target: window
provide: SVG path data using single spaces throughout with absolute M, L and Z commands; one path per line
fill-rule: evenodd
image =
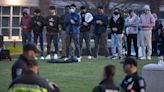
M 1 9 L 2 7 L 0 5 L 0 17 L 2 14 Z
M 19 29 L 12 29 L 12 36 L 18 36 L 19 34 Z
M 5 15 L 10 15 L 10 7 L 2 7 L 2 14 Z
M 7 36 L 9 36 L 9 29 L 4 29 L 3 27 L 2 31 L 2 35 Z
M 19 23 L 20 25 L 19 21 L 19 17 L 13 17 L 12 26 L 15 27 L 19 27 Z
M 13 7 L 13 15 L 19 15 L 20 13 L 20 7 Z
M 2 27 L 9 27 L 10 20 L 9 17 L 2 17 Z

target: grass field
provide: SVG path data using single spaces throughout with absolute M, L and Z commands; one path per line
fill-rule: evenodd
M 117 72 L 115 78 L 116 83 L 119 84 L 124 77 L 124 72 L 123 74 L 122 66 L 119 62 L 121 61 L 119 60 L 112 60 L 102 57 L 100 57 L 96 60 L 88 60 L 84 58 L 83 57 L 82 62 L 78 63 L 62 64 L 51 64 L 44 62 L 39 61 L 40 70 L 40 74 L 44 77 L 49 79 L 49 81 L 51 81 L 56 82 L 62 91 L 63 92 L 91 92 L 92 88 L 98 84 L 101 79 L 102 70 L 104 66 L 108 64 L 112 64 L 116 66 L 117 70 Z M 4 62 L 0 62 L 0 92 L 7 92 L 7 89 L 11 79 L 11 67 L 14 61 L 11 62 L 7 61 L 2 61 Z M 155 59 L 158 59 L 154 57 L 152 61 L 138 61 L 139 63 L 139 70 L 138 70 L 141 74 L 141 72 L 143 65 L 150 63 L 156 62 L 157 60 Z

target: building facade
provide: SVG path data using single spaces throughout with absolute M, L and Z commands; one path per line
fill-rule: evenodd
M 20 21 L 22 16 L 22 12 L 24 8 L 28 8 L 30 9 L 30 13 L 32 13 L 36 7 L 39 7 L 39 0 L 0 0 L 0 34 L 3 35 L 4 35 L 4 40 L 7 41 L 18 40 L 16 41 L 21 40 L 21 34 Z

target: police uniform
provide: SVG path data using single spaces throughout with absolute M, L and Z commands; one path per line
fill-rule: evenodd
M 22 76 L 18 77 L 11 83 L 9 87 L 8 92 L 60 92 L 59 88 L 53 85 L 53 87 L 47 82 L 49 81 L 47 81 L 41 77 L 37 74 L 30 70 L 29 70 L 25 72 L 24 73 Z M 34 61 L 36 60 L 31 60 L 33 61 L 28 61 L 27 66 L 30 64 L 28 63 L 36 65 L 38 64 Z
M 28 68 L 27 67 L 27 63 L 25 62 L 29 61 L 22 55 L 20 55 L 18 60 L 13 64 L 12 69 L 12 80 L 13 80 L 19 76 L 23 74 L 22 73 L 26 71 Z
M 123 89 L 127 92 L 130 92 L 130 90 L 128 90 L 128 87 L 133 83 L 134 83 L 132 87 L 132 91 L 133 90 L 136 92 L 146 92 L 145 87 L 146 89 L 145 81 L 142 77 L 141 78 L 137 72 L 131 75 L 126 76 L 121 85 L 122 89 Z
M 104 80 L 100 82 L 99 85 L 94 88 L 92 92 L 119 92 L 119 87 L 118 87 L 115 85 L 113 80 Z
M 13 80 L 24 73 L 26 70 L 27 72 L 28 67 L 27 66 L 28 59 L 23 55 L 20 55 L 17 61 L 13 64 L 12 69 L 12 80 Z M 39 51 L 35 45 L 33 44 L 29 44 L 31 43 L 28 44 L 23 47 L 23 51 L 27 51 L 32 50 L 36 52 L 37 53 L 39 53 Z M 33 61 L 36 63 L 38 62 Z

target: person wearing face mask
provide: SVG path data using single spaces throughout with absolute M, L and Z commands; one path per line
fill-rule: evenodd
M 61 58 L 65 58 L 66 56 L 66 51 L 65 53 L 66 49 L 66 45 L 65 40 L 66 36 L 65 29 L 66 31 L 66 26 L 64 22 L 65 19 L 68 14 L 69 14 L 70 10 L 70 6 L 69 5 L 65 6 L 64 14 L 60 17 L 60 19 L 61 31 L 60 31 L 62 43 L 62 54 Z
M 85 40 L 87 52 L 88 52 L 87 55 L 88 55 L 88 59 L 92 59 L 91 53 L 90 40 L 91 36 L 90 35 L 91 27 L 91 23 L 93 19 L 93 17 L 91 13 L 87 12 L 87 10 L 85 6 L 81 6 L 80 9 L 81 24 L 80 27 L 80 47 L 82 52 L 83 40 Z
M 20 24 L 22 31 L 22 42 L 23 46 L 26 45 L 26 44 L 31 42 L 31 34 L 32 28 L 31 30 L 31 25 L 30 25 L 32 17 L 30 15 L 30 10 L 27 8 L 26 7 L 23 11 L 23 15 L 22 13 L 23 17 L 22 16 Z
M 138 37 L 137 36 L 138 32 L 139 18 L 135 13 L 134 10 L 129 10 L 129 16 L 126 18 L 125 23 L 126 28 L 127 42 L 127 49 L 128 51 L 127 56 L 131 56 L 131 43 L 133 40 L 133 43 L 136 55 L 136 58 L 138 58 L 138 48 L 137 41 L 138 43 L 137 39 Z
M 104 13 L 104 9 L 103 6 L 99 6 L 97 9 L 97 13 L 94 17 L 93 24 L 94 24 L 94 28 L 95 42 L 95 53 L 94 57 L 97 58 L 98 54 L 98 52 L 100 44 L 100 43 L 103 45 L 101 45 L 106 52 L 105 57 L 108 57 L 109 56 L 109 52 L 107 43 L 108 35 L 107 31 L 108 19 L 108 15 L 107 17 Z
M 109 22 L 110 21 L 109 25 L 110 25 L 111 32 L 112 34 L 111 33 L 112 47 L 112 55 L 111 59 L 119 59 L 117 58 L 122 59 L 122 36 L 123 38 L 122 34 L 123 36 L 124 23 L 124 19 L 121 14 L 120 11 L 120 9 L 119 8 L 115 8 L 113 14 L 114 15 L 110 18 Z M 118 49 L 118 56 L 116 56 L 116 49 Z
M 63 60 L 66 61 L 70 59 L 70 50 L 71 40 L 73 40 L 75 47 L 76 51 L 75 55 L 76 54 L 77 61 L 80 62 L 81 62 L 80 51 L 80 45 L 79 40 L 80 32 L 79 28 L 80 22 L 80 17 L 78 13 L 76 13 L 76 5 L 72 4 L 71 6 L 70 4 L 70 13 L 66 16 L 65 20 L 66 30 L 65 29 L 66 35 L 66 40 L 65 38 L 66 46 L 66 58 Z
M 148 60 L 151 60 L 152 50 L 152 30 L 155 25 L 155 19 L 151 13 L 150 7 L 146 5 L 144 7 L 144 12 L 140 17 L 140 25 L 142 29 L 141 31 L 142 33 L 142 47 L 141 45 L 142 49 L 142 57 L 139 59 L 144 60 L 146 59 L 146 55 Z M 146 54 L 146 45 L 147 46 L 147 56 Z
M 56 9 L 54 6 L 50 6 L 49 9 L 50 15 L 46 17 L 46 27 L 47 31 L 46 35 L 47 41 L 47 54 L 46 58 L 47 60 L 54 59 L 58 59 L 58 54 L 57 56 L 58 52 L 59 47 L 58 49 L 59 35 L 59 23 L 60 25 L 59 19 L 61 19 L 57 16 Z M 53 44 L 55 48 L 54 58 L 51 58 L 51 43 L 53 40 Z
M 43 42 L 44 44 L 43 39 L 43 35 L 44 21 L 45 20 L 43 16 L 41 16 L 41 12 L 40 9 L 35 9 L 34 12 L 34 17 L 32 17 L 31 26 L 33 30 L 34 36 L 34 42 L 37 46 L 38 41 L 38 37 L 39 39 L 41 51 L 41 54 L 40 57 L 41 55 L 40 59 L 43 60 L 44 60 L 44 51 Z

